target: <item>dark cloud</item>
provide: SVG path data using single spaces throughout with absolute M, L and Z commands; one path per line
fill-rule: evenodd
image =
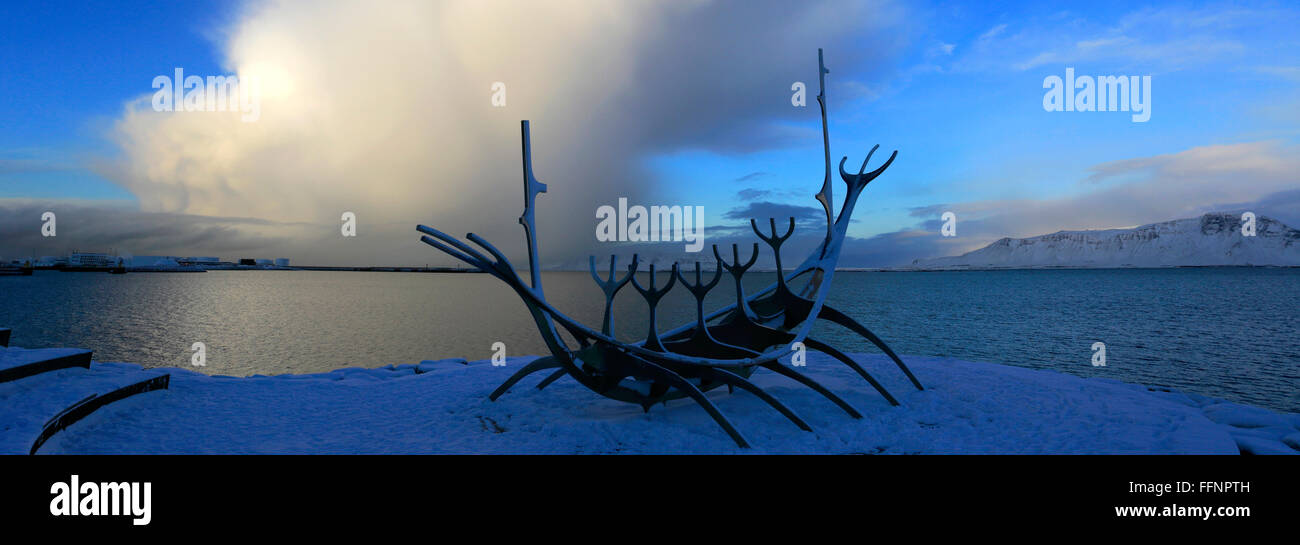
M 779 0 L 705 3 L 693 9 L 674 10 L 660 27 L 662 31 L 635 61 L 637 82 L 619 102 L 627 107 L 636 106 L 640 117 L 634 126 L 648 150 L 691 148 L 740 153 L 801 143 L 821 136 L 813 127 L 791 127 L 788 122 L 815 119 L 818 75 L 815 54 L 818 48 L 825 48 L 830 102 L 844 98 L 852 88 L 885 71 L 902 46 L 901 8 L 886 2 L 812 2 L 795 6 Z M 792 85 L 796 80 L 806 83 L 808 107 L 792 107 Z
M 821 221 L 824 226 L 825 212 L 818 207 L 795 205 L 762 201 L 750 203 L 742 207 L 734 208 L 723 214 L 724 219 L 748 221 L 752 218 L 758 220 L 765 220 L 769 218 L 775 218 L 782 221 L 792 216 L 799 223 L 810 221 Z
M 1259 215 L 1272 217 L 1293 228 L 1300 228 L 1300 189 L 1293 189 L 1274 193 L 1252 202 L 1220 203 L 1200 207 L 1195 210 L 1198 214 L 1202 213 L 1227 211 L 1238 212 L 1250 211 Z
M 932 205 L 913 207 L 909 208 L 909 215 L 913 217 L 937 217 L 941 216 L 943 212 L 950 209 L 950 205 L 946 204 L 934 204 Z
M 290 240 L 273 234 L 276 224 L 264 220 L 199 216 L 161 213 L 144 213 L 125 208 L 94 206 L 55 201 L 0 200 L 0 255 L 12 258 L 51 255 L 65 255 L 72 251 L 106 252 L 113 250 L 122 253 L 148 255 L 221 255 L 229 257 L 232 252 L 257 252 L 285 246 Z M 54 212 L 56 235 L 48 238 L 42 235 L 42 215 L 46 212 Z M 287 230 L 292 226 L 279 226 Z

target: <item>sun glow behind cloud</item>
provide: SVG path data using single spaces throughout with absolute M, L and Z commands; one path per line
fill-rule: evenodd
M 711 3 L 601 2 L 386 2 L 381 9 L 363 2 L 286 0 L 251 4 L 228 32 L 223 47 L 226 67 L 243 78 L 255 78 L 260 90 L 260 118 L 247 124 L 226 113 L 154 112 L 145 96 L 129 104 L 110 137 L 121 148 L 121 160 L 102 165 L 100 171 L 138 196 L 142 211 L 252 218 L 320 226 L 324 244 L 333 244 L 341 211 L 356 212 L 363 236 L 381 234 L 392 255 L 410 252 L 414 223 L 429 223 L 509 241 L 519 238 L 513 216 L 519 210 L 519 119 L 532 119 L 535 169 L 552 191 L 539 200 L 539 226 L 551 249 L 569 259 L 592 245 L 597 206 L 625 197 L 647 203 L 659 189 L 643 160 L 648 152 L 679 146 L 763 146 L 777 140 L 765 126 L 774 111 L 789 117 L 788 81 L 815 76 L 814 54 L 818 46 L 836 47 L 842 67 L 872 54 L 862 45 L 845 18 L 875 8 L 870 5 L 792 10 L 774 2 L 718 6 Z M 492 107 L 491 85 L 506 83 L 506 107 Z M 693 43 L 680 43 L 682 32 L 690 32 Z M 889 22 L 878 10 L 874 25 Z
M 116 126 L 112 139 L 122 148 L 123 160 L 107 167 L 107 175 L 138 195 L 143 211 L 255 218 L 286 222 L 336 224 L 341 211 L 355 211 L 369 235 L 399 222 L 405 230 L 433 215 L 444 225 L 460 225 L 493 231 L 482 219 L 482 209 L 516 211 L 517 196 L 512 183 L 518 176 L 518 119 L 534 118 L 539 163 L 556 173 L 555 157 L 583 156 L 582 146 L 602 131 L 583 110 L 628 80 L 628 70 L 614 61 L 638 39 L 638 27 L 654 21 L 643 5 L 628 2 L 600 7 L 581 2 L 533 4 L 386 2 L 381 10 L 367 3 L 284 1 L 252 4 L 234 26 L 225 45 L 227 63 L 244 81 L 255 80 L 260 91 L 260 119 L 248 124 L 229 114 L 153 112 L 146 99 L 132 102 Z M 489 87 L 494 80 L 508 82 L 507 108 L 492 108 Z M 598 193 L 596 176 L 567 177 L 587 190 L 563 186 L 566 193 L 580 195 Z M 561 217 L 589 216 L 584 199 L 552 199 L 546 204 L 576 207 Z

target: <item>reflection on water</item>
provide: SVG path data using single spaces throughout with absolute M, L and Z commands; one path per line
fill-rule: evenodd
M 836 273 L 829 303 L 862 322 L 902 354 L 932 355 L 1005 363 L 1170 387 L 1300 413 L 1300 269 L 1207 269 L 1007 271 L 932 273 Z M 94 349 L 99 361 L 129 361 L 151 366 L 188 366 L 193 342 L 207 344 L 207 373 L 236 375 L 317 372 L 348 366 L 378 366 L 449 357 L 488 359 L 494 341 L 505 342 L 509 356 L 546 353 L 522 302 L 496 279 L 483 274 L 419 274 L 352 272 L 214 271 L 202 274 L 109 274 L 40 272 L 30 277 L 0 277 L 0 325 L 14 328 L 12 345 L 29 347 L 74 346 Z M 602 295 L 587 273 L 547 273 L 543 275 L 548 300 L 564 312 L 598 329 L 603 307 Z M 643 339 L 647 330 L 644 301 L 628 286 L 615 303 L 617 333 L 621 339 Z M 694 319 L 690 293 L 677 287 L 660 303 L 660 331 Z M 832 324 L 821 324 L 812 333 L 849 351 L 875 351 L 869 344 Z M 726 274 L 708 300 L 713 309 L 734 299 L 731 279 Z M 1106 343 L 1107 367 L 1091 367 L 1092 343 Z M 773 282 L 774 274 L 750 274 L 745 280 L 750 291 Z

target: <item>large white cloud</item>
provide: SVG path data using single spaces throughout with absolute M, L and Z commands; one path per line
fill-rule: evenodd
M 640 198 L 655 187 L 640 162 L 646 153 L 680 145 L 759 146 L 773 117 L 788 116 L 789 81 L 815 78 L 815 49 L 832 47 L 847 75 L 879 55 L 860 33 L 876 32 L 898 18 L 897 9 L 861 3 L 794 6 L 783 3 L 742 2 L 733 4 L 614 1 L 533 2 L 315 1 L 285 0 L 251 4 L 230 28 L 223 49 L 228 69 L 245 79 L 256 76 L 261 86 L 259 119 L 246 123 L 235 113 L 154 112 L 146 95 L 128 105 L 112 135 L 123 155 L 101 171 L 136 195 L 143 211 L 261 219 L 320 225 L 320 240 L 302 239 L 317 251 L 338 253 L 335 262 L 404 262 L 402 255 L 429 251 L 413 243 L 415 222 L 430 223 L 458 234 L 474 229 L 516 256 L 521 246 L 515 221 L 521 207 L 518 121 L 532 119 L 536 175 L 552 189 L 540 199 L 539 224 L 549 248 L 570 260 L 593 242 L 596 206 L 624 197 Z M 342 211 L 356 212 L 365 249 L 335 236 Z M 506 83 L 506 108 L 491 105 L 491 85 Z M 423 254 L 408 261 L 424 263 Z

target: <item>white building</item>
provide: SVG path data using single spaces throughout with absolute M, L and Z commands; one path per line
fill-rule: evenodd
M 69 261 L 67 257 L 47 256 L 43 256 L 34 264 L 35 268 L 52 268 L 60 265 L 67 266 Z
M 134 267 L 174 267 L 179 266 L 179 258 L 172 256 L 134 256 L 127 265 Z

